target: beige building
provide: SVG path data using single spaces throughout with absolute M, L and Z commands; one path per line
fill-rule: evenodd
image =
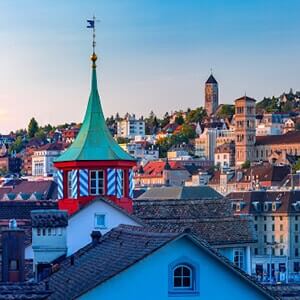
M 254 221 L 254 230 L 257 234 L 258 242 L 252 249 L 252 274 L 257 275 L 260 280 L 270 280 L 270 275 L 274 280 L 285 281 L 287 272 L 289 274 L 288 281 L 294 280 L 298 281 L 300 278 L 300 191 L 253 191 L 251 192 L 234 192 L 228 195 L 227 199 L 231 201 L 233 210 L 236 215 L 240 215 L 251 216 Z
M 235 143 L 236 147 L 235 152 L 235 162 L 237 167 L 241 166 L 244 162 L 249 161 L 253 161 L 255 148 L 255 126 L 256 122 L 255 109 L 255 104 L 256 100 L 246 96 L 244 96 L 235 100 L 235 131 L 236 139 Z

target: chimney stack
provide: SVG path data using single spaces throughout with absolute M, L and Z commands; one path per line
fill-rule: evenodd
M 99 242 L 102 236 L 101 232 L 99 231 L 92 231 L 91 235 L 92 241 L 93 246 L 97 245 Z
M 2 231 L 2 282 L 21 282 L 25 281 L 25 248 L 24 244 L 25 238 L 25 232 L 17 227 L 17 223 L 15 219 L 9 220 L 9 228 Z

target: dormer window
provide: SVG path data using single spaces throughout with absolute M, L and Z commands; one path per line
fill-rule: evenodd
M 241 209 L 241 204 L 238 202 L 236 205 L 236 211 L 238 211 L 238 213 Z
M 272 204 L 272 211 L 276 211 L 277 207 L 276 203 L 274 201 Z
M 192 269 L 187 265 L 179 265 L 174 269 L 173 276 L 173 286 L 176 290 L 176 288 L 185 289 L 191 289 L 192 287 L 192 279 L 193 281 L 192 274 Z

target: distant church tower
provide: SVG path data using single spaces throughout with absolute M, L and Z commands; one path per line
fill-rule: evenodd
M 244 162 L 248 161 L 253 162 L 255 155 L 256 129 L 255 125 L 256 117 L 255 106 L 256 100 L 246 96 L 244 96 L 235 100 L 235 142 L 236 148 L 235 155 L 236 167 L 240 167 Z
M 214 114 L 217 108 L 219 103 L 218 96 L 218 84 L 216 80 L 212 74 L 211 74 L 205 84 L 205 108 L 208 116 Z

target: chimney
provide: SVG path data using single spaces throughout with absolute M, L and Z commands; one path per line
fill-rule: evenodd
M 38 265 L 43 266 L 41 265 L 47 266 L 56 259 L 64 255 L 67 255 L 67 236 L 68 216 L 67 211 L 58 210 L 54 209 L 47 209 L 43 210 L 34 210 L 31 212 L 32 226 L 32 247 L 34 255 L 34 263 L 35 271 L 38 273 L 39 270 L 45 268 L 39 268 Z
M 102 236 L 101 232 L 99 231 L 92 231 L 91 235 L 92 241 L 93 246 L 96 246 L 99 242 Z
M 2 231 L 2 282 L 21 282 L 25 281 L 25 248 L 24 244 L 25 238 L 25 232 L 17 227 L 17 223 L 15 219 L 9 220 L 9 228 Z

